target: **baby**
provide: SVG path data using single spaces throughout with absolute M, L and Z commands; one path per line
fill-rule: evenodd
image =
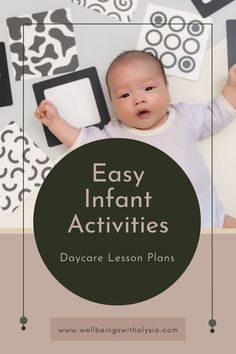
M 211 118 L 213 113 L 213 133 L 217 132 L 231 122 L 236 114 L 236 64 L 229 69 L 228 79 L 221 94 L 213 101 L 213 110 L 201 104 L 189 105 L 184 103 L 170 104 L 170 99 L 167 80 L 161 62 L 149 53 L 134 50 L 123 53 L 114 59 L 107 70 L 106 81 L 111 101 L 116 118 L 111 121 L 101 130 L 95 127 L 81 128 L 72 127 L 62 118 L 53 103 L 47 100 L 42 101 L 34 114 L 57 138 L 71 150 L 86 143 L 96 140 L 108 138 L 121 138 L 135 139 L 152 145 L 163 151 L 175 160 L 182 168 L 188 176 L 194 186 L 199 202 L 201 214 L 201 228 L 211 228 L 211 182 L 207 168 L 198 149 L 197 141 L 210 135 L 212 127 Z M 214 228 L 229 227 L 236 228 L 236 219 L 226 215 L 215 191 L 213 191 L 213 224 Z

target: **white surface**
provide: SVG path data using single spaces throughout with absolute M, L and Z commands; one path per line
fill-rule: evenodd
M 100 116 L 97 107 L 93 92 L 90 81 L 87 77 L 83 79 L 60 85 L 44 90 L 45 97 L 51 101 L 56 105 L 58 110 L 63 118 L 69 123 L 73 126 L 79 128 L 90 125 L 95 124 L 100 122 Z

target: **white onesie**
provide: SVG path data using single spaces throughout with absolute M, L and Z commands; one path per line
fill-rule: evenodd
M 236 114 L 236 110 L 220 95 L 212 102 L 213 114 L 211 114 L 211 108 L 202 104 L 188 105 L 190 104 L 181 103 L 170 105 L 168 119 L 159 127 L 148 130 L 141 130 L 128 126 L 116 119 L 111 120 L 102 130 L 93 126 L 81 129 L 81 133 L 75 143 L 70 147 L 70 151 L 84 144 L 97 140 L 109 138 L 125 138 L 138 140 L 156 147 L 164 152 L 176 161 L 180 165 L 187 175 L 192 183 L 197 195 L 200 207 L 201 217 L 201 228 L 211 228 L 211 208 L 213 208 L 213 228 L 219 228 L 223 227 L 225 213 L 216 193 L 214 189 L 213 198 L 211 198 L 211 181 L 209 173 L 198 147 L 197 141 L 211 135 L 211 126 L 213 126 L 213 133 L 215 133 L 223 128 L 230 123 Z M 213 116 L 213 124 L 211 124 L 212 120 Z

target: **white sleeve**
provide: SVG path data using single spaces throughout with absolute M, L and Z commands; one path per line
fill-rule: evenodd
M 231 116 L 236 117 L 236 109 L 232 106 L 231 105 L 224 97 L 224 96 L 220 94 L 218 97 L 219 102 L 223 105 L 225 109 Z
M 103 139 L 106 138 L 103 131 L 96 127 L 92 126 L 91 127 L 85 128 L 81 128 L 80 133 L 78 137 L 74 143 L 70 148 L 69 146 L 68 152 L 70 152 L 79 147 L 90 142 Z
M 214 99 L 211 105 L 206 106 L 202 104 L 192 105 L 187 105 L 186 108 L 189 112 L 188 111 L 194 129 L 196 133 L 197 140 L 205 138 L 209 136 L 213 133 L 216 133 L 222 129 L 230 123 L 236 115 L 236 111 L 225 99 L 222 95 L 220 95 Z

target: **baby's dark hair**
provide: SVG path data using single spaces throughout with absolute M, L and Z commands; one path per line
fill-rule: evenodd
M 161 61 L 157 58 L 151 53 L 140 50 L 128 50 L 130 51 L 125 51 L 118 55 L 111 63 L 108 68 L 106 75 L 106 83 L 109 91 L 108 79 L 110 72 L 113 66 L 120 61 L 125 58 L 131 57 L 136 58 L 134 57 L 141 58 L 145 58 L 153 60 L 158 66 L 161 71 L 162 74 L 165 82 L 167 84 L 168 81 L 167 80 L 165 72 L 164 67 Z

